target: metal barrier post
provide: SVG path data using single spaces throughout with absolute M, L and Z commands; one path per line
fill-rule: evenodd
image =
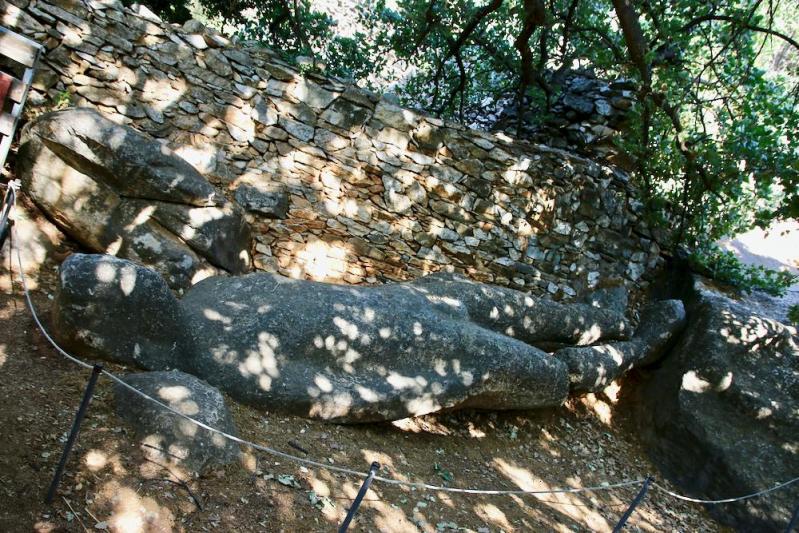
M 799 526 L 799 504 L 797 506 L 788 525 L 785 533 L 791 533 L 798 524 Z
M 364 481 L 344 520 L 339 529 L 339 533 L 345 533 L 358 510 L 359 507 L 371 484 L 377 471 L 380 467 L 379 462 L 372 462 L 368 475 Z
M 8 187 L 6 194 L 3 200 L 2 210 L 0 213 L 0 250 L 1 250 L 9 234 L 14 221 L 9 218 L 11 209 L 14 205 L 16 198 L 15 184 L 11 183 Z M 11 253 L 9 250 L 9 258 Z
M 94 388 L 98 378 L 103 369 L 102 365 L 94 365 L 94 366 L 74 421 L 52 481 L 49 487 L 45 500 L 45 504 L 51 504 L 53 500 L 64 471 L 68 457 L 77 438 L 81 423 L 91 400 Z
M 650 485 L 654 478 L 648 476 L 644 482 L 642 487 L 637 495 L 614 528 L 612 533 L 619 533 L 622 529 L 631 515 L 644 498 Z

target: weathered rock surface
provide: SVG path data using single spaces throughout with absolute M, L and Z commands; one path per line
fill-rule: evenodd
M 199 474 L 211 466 L 229 464 L 237 459 L 239 451 L 235 443 L 216 433 L 208 431 L 148 400 L 116 382 L 114 392 L 117 414 L 133 427 L 147 457 L 158 464 Z M 191 375 L 176 371 L 164 372 L 149 372 L 124 375 L 123 381 L 181 413 L 236 437 L 237 430 L 221 393 L 215 388 Z
M 772 487 L 778 482 L 794 479 L 799 471 L 799 341 L 795 329 L 760 315 L 747 305 L 746 300 L 735 300 L 710 287 L 700 278 L 692 278 L 685 300 L 688 311 L 688 326 L 683 336 L 668 358 L 638 387 L 639 393 L 630 399 L 631 408 L 638 410 L 641 430 L 651 456 L 664 474 L 691 495 L 711 499 L 739 496 Z M 727 504 L 710 509 L 717 519 L 742 531 L 784 531 L 799 498 L 799 485 L 738 504 Z
M 241 210 L 236 204 L 226 203 L 219 207 L 206 207 L 202 208 L 165 202 L 146 202 L 138 201 L 132 203 L 139 212 L 149 212 L 151 218 L 171 233 L 178 236 L 189 247 L 214 265 L 234 274 L 246 272 L 249 267 L 250 228 L 244 219 Z
M 570 367 L 538 347 L 555 343 L 582 346 L 590 343 L 627 340 L 633 332 L 622 311 L 585 304 L 566 304 L 535 298 L 515 290 L 478 283 L 450 274 L 435 274 L 413 282 L 355 287 L 299 280 L 268 274 L 209 278 L 194 285 L 179 302 L 153 271 L 116 258 L 75 254 L 62 265 L 55 316 L 56 334 L 65 343 L 98 356 L 155 369 L 178 368 L 208 381 L 238 400 L 263 408 L 336 422 L 360 422 L 395 419 L 453 408 L 524 409 L 560 405 L 569 393 Z M 649 349 L 657 356 L 672 329 L 661 326 L 668 319 L 678 322 L 681 308 L 673 302 L 664 304 L 630 343 L 636 361 L 651 361 Z M 575 372 L 589 373 L 587 369 L 575 367 Z
M 434 275 L 414 282 L 370 287 L 353 287 L 294 280 L 277 275 L 257 274 L 235 278 L 211 278 L 193 287 L 181 301 L 197 349 L 190 371 L 223 388 L 238 400 L 270 409 L 279 408 L 300 415 L 340 422 L 390 420 L 457 407 L 493 409 L 520 409 L 560 405 L 568 393 L 568 378 L 565 365 L 530 344 L 548 337 L 579 342 L 595 335 L 613 338 L 625 334 L 628 327 L 622 316 L 586 306 L 570 306 L 534 299 L 517 291 L 470 282 L 462 278 Z
M 115 124 L 91 109 L 68 109 L 45 114 L 25 128 L 19 153 L 17 170 L 32 198 L 63 231 L 91 250 L 136 260 L 159 271 L 173 288 L 185 288 L 198 278 L 213 273 L 217 267 L 237 274 L 249 269 L 250 232 L 240 209 L 229 203 L 191 166 L 159 143 L 128 127 Z
M 53 309 L 53 331 L 60 344 L 71 351 L 124 364 L 136 365 L 151 370 L 162 370 L 184 366 L 180 363 L 194 352 L 191 338 L 185 330 L 186 319 L 180 306 L 163 279 L 157 272 L 128 261 L 105 255 L 73 254 L 62 263 Z
M 103 183 L 117 192 L 120 196 L 174 202 L 203 207 L 217 205 L 225 200 L 216 193 L 213 187 L 186 162 L 173 154 L 160 143 L 147 137 L 133 129 L 114 123 L 93 109 L 75 108 L 46 113 L 28 126 L 22 141 L 43 145 L 31 147 L 38 150 L 48 149 L 70 167 Z
M 566 364 L 569 370 L 571 391 L 576 393 L 595 392 L 600 391 L 631 368 L 650 365 L 656 362 L 665 354 L 677 335 L 685 325 L 685 310 L 682 302 L 678 300 L 668 300 L 650 305 L 642 313 L 639 325 L 632 340 L 585 347 L 570 347 L 555 351 L 554 356 Z
M 626 312 L 628 304 L 628 296 L 627 289 L 621 286 L 601 288 L 590 293 L 584 298 L 584 302 L 594 307 L 605 309 L 609 309 L 622 314 Z

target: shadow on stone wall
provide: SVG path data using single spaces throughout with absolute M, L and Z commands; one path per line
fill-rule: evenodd
M 182 27 L 169 26 L 143 11 L 136 13 L 115 3 L 35 2 L 2 5 L 2 22 L 47 44 L 45 68 L 36 83 L 41 104 L 67 90 L 76 105 L 96 108 L 111 120 L 132 125 L 165 143 L 218 186 L 239 197 L 245 197 L 256 241 L 254 260 L 256 268 L 291 276 L 348 283 L 409 279 L 443 269 L 464 273 L 471 278 L 568 299 L 606 277 L 632 284 L 645 283 L 647 272 L 660 265 L 659 246 L 640 217 L 641 204 L 621 173 L 565 152 L 479 132 L 402 109 L 340 80 L 317 77 L 304 78 L 268 50 L 248 42 L 236 46 L 193 20 Z

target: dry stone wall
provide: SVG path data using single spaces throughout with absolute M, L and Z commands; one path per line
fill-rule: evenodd
M 142 7 L 126 8 L 113 0 L 1 0 L 2 23 L 46 44 L 47 52 L 30 103 L 46 107 L 68 92 L 72 104 L 96 108 L 114 121 L 132 126 L 164 142 L 246 209 L 255 235 L 254 261 L 257 268 L 291 276 L 347 283 L 363 283 L 414 278 L 435 270 L 459 271 L 474 279 L 567 298 L 608 278 L 641 285 L 661 261 L 659 247 L 644 223 L 635 191 L 622 173 L 564 151 L 477 131 L 401 108 L 385 98 L 360 89 L 347 82 L 312 74 L 305 76 L 256 43 L 234 43 L 193 20 L 181 27 L 165 24 Z
M 554 72 L 550 76 L 550 82 L 559 91 L 548 111 L 525 103 L 521 108 L 521 118 L 515 96 L 509 97 L 498 119 L 487 124 L 491 130 L 517 133 L 520 138 L 574 151 L 601 160 L 624 164 L 628 159 L 613 141 L 628 133 L 630 112 L 635 104 L 635 83 L 631 80 L 622 78 L 606 80 L 597 77 L 590 71 L 576 70 L 560 75 Z

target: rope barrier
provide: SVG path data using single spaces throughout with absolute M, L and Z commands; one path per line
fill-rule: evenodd
M 371 473 L 328 464 L 297 456 L 241 438 L 209 425 L 179 411 L 129 384 L 108 370 L 103 369 L 101 373 L 117 384 L 179 417 L 201 428 L 244 446 L 301 464 L 360 478 L 368 477 Z M 476 495 L 527 495 L 550 494 L 571 494 L 609 490 L 636 485 L 643 485 L 648 479 L 638 479 L 578 488 L 561 488 L 542 490 L 524 490 L 460 488 L 399 480 L 373 475 L 373 480 L 386 484 L 427 490 Z M 32 300 L 24 272 L 20 251 L 14 244 L 18 240 L 13 237 L 10 243 L 11 251 L 16 253 L 19 270 L 19 275 L 29 310 L 37 327 L 48 342 L 56 351 L 73 363 L 85 368 L 95 368 L 92 364 L 87 363 L 67 352 L 51 337 L 39 318 Z M 768 489 L 740 497 L 715 500 L 706 500 L 688 497 L 671 491 L 655 482 L 651 482 L 652 487 L 672 497 L 693 503 L 710 504 L 730 503 L 757 497 L 779 490 L 799 481 L 798 477 Z M 12 184 L 9 189 L 17 189 Z M 13 235 L 14 229 L 12 225 L 11 230 Z
M 763 490 L 750 494 L 738 497 L 729 498 L 714 500 L 693 498 L 682 495 L 669 490 L 655 482 L 653 482 L 653 486 L 659 490 L 675 498 L 693 503 L 708 504 L 720 504 L 737 502 L 757 497 L 779 490 L 799 481 L 799 477 L 797 477 L 788 481 L 780 483 L 771 488 Z

